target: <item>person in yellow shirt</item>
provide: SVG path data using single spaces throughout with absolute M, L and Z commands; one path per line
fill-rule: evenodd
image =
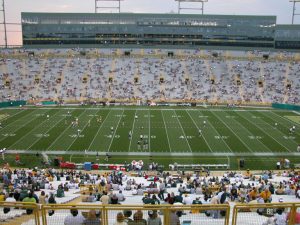
M 5 201 L 5 195 L 2 191 L 0 194 L 0 202 L 3 201 Z
M 260 193 L 260 195 L 263 199 L 265 203 L 270 203 L 272 200 L 272 195 L 268 188 L 264 188 L 266 189 Z
M 255 187 L 253 187 L 251 191 L 249 193 L 249 198 L 251 201 L 254 197 L 256 200 L 256 198 L 258 194 L 257 188 Z

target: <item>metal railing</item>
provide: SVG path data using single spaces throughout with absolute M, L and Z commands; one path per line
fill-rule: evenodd
M 18 202 L 14 203 L 4 202 L 0 202 L 0 223 L 15 223 L 19 224 L 26 223 L 26 224 L 47 225 L 65 224 L 65 221 L 75 216 L 82 220 L 82 224 L 89 224 L 110 225 L 114 224 L 117 220 L 126 221 L 128 225 L 140 222 L 144 223 L 152 219 L 161 220 L 161 224 L 166 225 L 175 225 L 204 224 L 208 225 L 212 224 L 225 225 L 256 224 L 270 224 L 277 218 L 286 218 L 286 225 L 300 225 L 300 213 L 298 209 L 300 207 L 300 203 L 280 203 L 258 204 L 236 204 L 231 214 L 229 204 L 217 204 L 211 205 L 207 204 L 199 205 L 141 205 L 110 205 L 88 204 L 58 204 L 40 205 L 32 203 L 26 203 Z
M 40 225 L 40 219 L 39 221 L 40 215 L 40 209 L 38 204 L 33 203 L 13 202 L 0 202 L 0 211 L 1 209 L 0 218 L 0 223 L 10 223 L 10 221 L 15 220 L 22 217 L 21 221 L 23 222 L 31 220 L 33 220 L 35 225 Z

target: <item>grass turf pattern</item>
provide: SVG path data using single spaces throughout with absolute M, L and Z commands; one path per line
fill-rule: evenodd
M 198 108 L 157 108 L 135 107 L 74 107 L 66 108 L 52 107 L 44 108 L 12 109 L 1 109 L 0 114 L 2 127 L 0 131 L 0 147 L 21 152 L 32 153 L 45 151 L 69 154 L 81 154 L 85 153 L 92 154 L 109 152 L 113 154 L 123 155 L 184 156 L 234 156 L 243 155 L 247 156 L 256 155 L 280 155 L 296 153 L 297 146 L 300 142 L 299 124 L 289 118 L 300 115 L 292 111 L 267 110 L 259 109 L 255 110 L 239 109 L 215 108 L 202 109 Z M 72 126 L 72 121 L 76 121 L 78 117 L 78 125 Z M 292 134 L 289 130 L 293 126 L 297 127 Z M 128 136 L 131 130 L 131 138 Z

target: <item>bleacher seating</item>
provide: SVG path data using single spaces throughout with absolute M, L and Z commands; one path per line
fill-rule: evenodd
M 137 99 L 163 101 L 203 101 L 225 103 L 236 102 L 265 104 L 274 102 L 283 103 L 299 104 L 300 79 L 297 75 L 300 67 L 296 60 L 296 54 L 283 52 L 271 53 L 268 60 L 263 59 L 263 52 L 223 51 L 218 51 L 218 57 L 212 57 L 210 51 L 186 50 L 180 50 L 174 54 L 179 57 L 167 58 L 167 50 L 144 50 L 142 55 L 138 49 L 131 50 L 131 57 L 124 57 L 118 51 L 106 49 L 99 52 L 95 49 L 86 49 L 87 56 L 80 56 L 80 49 L 69 50 L 63 49 L 49 49 L 47 50 L 35 50 L 35 57 L 30 57 L 23 52 L 17 52 L 13 50 L 1 50 L 0 54 L 3 58 L 0 61 L 2 84 L 0 92 L 0 100 L 30 100 L 34 99 L 75 101 L 79 102 L 86 99 L 131 101 Z

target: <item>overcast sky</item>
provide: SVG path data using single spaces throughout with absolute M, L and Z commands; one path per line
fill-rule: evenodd
M 211 14 L 246 15 L 277 15 L 277 23 L 282 24 L 290 24 L 292 16 L 292 4 L 287 0 L 208 0 L 204 7 L 204 14 Z M 95 0 L 5 0 L 6 12 L 6 22 L 20 23 L 21 12 L 88 12 L 93 13 L 95 8 Z M 121 12 L 148 13 L 164 13 L 177 12 L 178 3 L 173 0 L 125 0 L 121 2 Z M 21 26 L 8 26 L 8 31 L 14 31 L 8 33 L 8 43 L 11 44 L 21 45 Z M 0 45 L 4 45 L 3 25 L 0 28 Z M 184 10 L 181 13 L 198 13 L 198 11 Z M 300 16 L 295 16 L 295 23 L 300 23 Z M 117 4 L 105 2 L 101 5 L 105 4 L 110 6 L 114 6 Z M 300 3 L 297 3 L 298 6 L 297 13 L 300 14 Z M 181 6 L 189 7 L 191 6 L 186 3 Z M 200 6 L 195 3 L 190 3 L 194 6 Z M 2 21 L 2 12 L 1 15 L 1 23 Z

